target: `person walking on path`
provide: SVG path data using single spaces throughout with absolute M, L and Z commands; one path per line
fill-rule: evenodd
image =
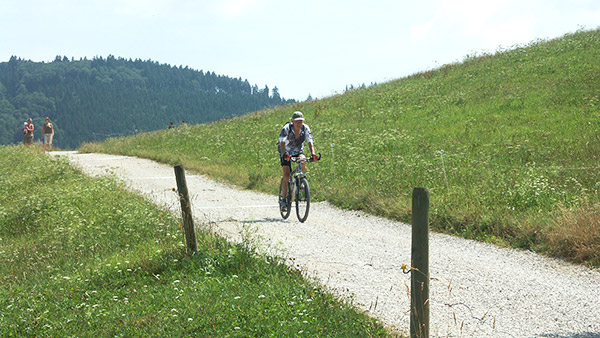
M 52 147 L 52 143 L 54 134 L 54 127 L 52 123 L 50 121 L 49 117 L 46 117 L 45 121 L 46 121 L 42 129 L 42 133 L 44 145 L 44 152 L 48 146 L 48 151 L 51 151 Z
M 291 167 L 291 157 L 296 156 L 305 157 L 304 152 L 304 142 L 307 141 L 312 158 L 316 160 L 318 159 L 315 151 L 312 134 L 308 125 L 304 124 L 304 117 L 301 111 L 297 111 L 292 114 L 291 122 L 286 123 L 282 129 L 278 141 L 278 147 L 283 174 L 282 182 L 288 182 L 290 177 Z M 289 201 L 286 199 L 282 199 L 280 205 L 280 209 L 285 212 L 289 206 Z M 288 184 L 282 184 L 282 195 L 287 197 L 288 189 Z M 305 172 L 305 164 L 302 164 L 303 168 L 302 168 Z
M 27 147 L 28 146 L 32 143 L 33 143 L 34 135 L 34 128 L 35 128 L 31 118 L 29 118 L 27 122 L 27 124 L 24 128 L 24 143 Z

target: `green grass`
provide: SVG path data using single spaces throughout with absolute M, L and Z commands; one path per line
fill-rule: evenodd
M 111 178 L 91 178 L 72 168 L 66 159 L 56 159 L 44 155 L 35 147 L 0 147 L 0 285 L 0 337 L 201 337 L 364 337 L 389 336 L 387 330 L 373 320 L 332 296 L 316 285 L 303 279 L 300 272 L 289 268 L 276 258 L 257 254 L 251 240 L 233 245 L 207 231 L 198 231 L 199 253 L 191 257 L 185 254 L 179 222 L 169 211 L 159 209 L 149 201 L 122 188 L 123 184 Z
M 380 85 L 327 98 L 255 113 L 242 117 L 209 124 L 143 134 L 128 138 L 110 139 L 100 144 L 86 144 L 79 150 L 134 155 L 173 164 L 184 164 L 188 170 L 195 170 L 248 188 L 276 194 L 281 173 L 275 142 L 281 127 L 296 109 L 303 111 L 315 137 L 316 149 L 324 154 L 323 160 L 309 168 L 313 198 L 327 200 L 340 207 L 360 210 L 402 221 L 410 221 L 412 187 L 427 187 L 431 194 L 431 220 L 433 229 L 462 236 L 545 253 L 596 266 L 600 265 L 600 222 L 577 222 L 575 215 L 599 210 L 600 164 L 600 30 L 581 31 L 550 41 L 538 41 L 511 50 L 466 57 L 464 61 Z M 578 236 L 561 236 L 573 227 L 581 230 Z

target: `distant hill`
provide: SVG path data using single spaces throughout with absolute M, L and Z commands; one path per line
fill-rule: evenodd
M 178 126 L 183 119 L 188 123 L 204 123 L 293 102 L 280 97 L 277 86 L 271 90 L 266 86 L 261 89 L 244 80 L 182 67 L 175 67 L 149 60 L 145 61 L 119 58 L 110 55 L 106 58 L 81 59 L 77 61 L 58 56 L 53 62 L 33 62 L 13 56 L 9 61 L 0 63 L 0 144 L 12 144 L 22 141 L 20 129 L 27 118 L 32 117 L 37 129 L 34 137 L 39 140 L 44 117 L 49 116 L 56 126 L 55 144 L 62 148 L 75 148 L 85 141 L 99 141 L 111 136 L 134 134 L 138 132 L 156 130 L 166 128 L 171 120 Z

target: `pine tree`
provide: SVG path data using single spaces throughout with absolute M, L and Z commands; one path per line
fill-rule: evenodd
M 137 131 L 161 130 L 168 121 L 184 121 L 192 123 L 210 122 L 229 116 L 236 116 L 274 106 L 283 103 L 292 103 L 296 101 L 282 98 L 277 87 L 272 90 L 271 97 L 268 85 L 261 89 L 245 80 L 232 78 L 209 71 L 198 71 L 185 67 L 175 67 L 150 60 L 126 59 L 110 55 L 105 59 L 101 56 L 68 60 L 67 56 L 58 56 L 50 63 L 25 61 L 14 56 L 7 62 L 0 63 L 0 136 L 0 144 L 19 142 L 18 134 L 14 134 L 18 121 L 26 117 L 41 118 L 49 115 L 56 126 L 55 143 L 62 148 L 74 148 L 84 141 L 101 140 L 109 136 L 128 135 Z

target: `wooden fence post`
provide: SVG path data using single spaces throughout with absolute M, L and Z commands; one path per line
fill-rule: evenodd
M 177 185 L 179 199 L 181 204 L 183 223 L 184 232 L 188 254 L 192 254 L 197 253 L 198 247 L 193 221 L 186 180 L 183 166 L 179 165 L 174 167 Z
M 424 338 L 429 337 L 429 252 L 428 248 L 429 218 L 429 191 L 425 188 L 414 188 L 412 198 L 412 238 L 411 261 L 411 313 L 410 322 L 411 338 Z

